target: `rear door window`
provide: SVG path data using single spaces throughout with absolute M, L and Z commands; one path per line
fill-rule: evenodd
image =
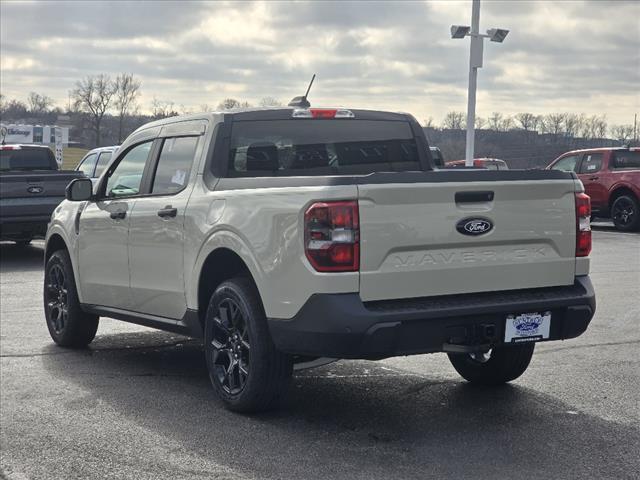
M 173 194 L 182 190 L 187 184 L 194 158 L 199 137 L 178 137 L 164 139 L 153 182 L 151 194 Z
M 422 171 L 415 139 L 409 123 L 400 121 L 346 120 L 293 120 L 249 121 L 234 122 L 231 137 L 229 163 L 229 177 L 338 175 L 343 174 L 364 174 L 386 171 Z
M 614 168 L 619 169 L 640 169 L 640 151 L 615 151 L 614 154 L 614 159 L 613 164 Z
M 595 173 L 601 170 L 602 165 L 603 157 L 602 153 L 592 153 L 590 154 L 585 154 L 581 164 L 579 173 L 586 174 L 591 173 Z

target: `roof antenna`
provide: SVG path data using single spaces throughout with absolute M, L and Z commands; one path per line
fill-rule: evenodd
M 309 108 L 311 105 L 307 98 L 308 95 L 316 76 L 314 73 L 306 92 L 304 96 L 299 96 L 295 97 L 289 102 L 288 106 L 294 107 Z

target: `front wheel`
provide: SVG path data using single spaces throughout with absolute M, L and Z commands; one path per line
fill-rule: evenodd
M 623 231 L 635 231 L 640 229 L 640 208 L 638 200 L 631 195 L 620 195 L 613 203 L 611 209 L 611 216 L 614 224 L 617 229 Z
M 70 258 L 67 250 L 58 250 L 52 254 L 46 263 L 44 283 L 44 307 L 48 330 L 55 343 L 61 346 L 75 348 L 86 347 L 94 338 L 98 327 L 99 316 L 88 314 L 82 311 L 78 297 Z
M 465 379 L 474 384 L 494 386 L 506 383 L 520 377 L 528 367 L 534 351 L 535 343 L 529 343 L 524 345 L 496 347 L 486 352 L 480 352 L 468 354 L 449 354 L 449 359 L 456 371 Z
M 292 374 L 292 357 L 278 351 L 272 341 L 266 320 L 256 287 L 248 278 L 240 277 L 222 283 L 215 291 L 210 300 L 205 319 L 205 350 L 207 367 L 213 387 L 228 409 L 247 413 L 267 410 L 274 407 L 287 390 Z

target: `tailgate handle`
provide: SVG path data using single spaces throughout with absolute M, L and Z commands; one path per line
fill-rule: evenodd
M 463 192 L 455 192 L 455 203 L 472 203 L 489 202 L 494 199 L 494 191 L 467 191 Z

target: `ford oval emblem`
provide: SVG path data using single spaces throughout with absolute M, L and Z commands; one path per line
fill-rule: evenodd
M 456 227 L 457 231 L 465 235 L 475 236 L 480 235 L 487 233 L 493 229 L 493 224 L 490 220 L 483 218 L 465 218 L 457 223 Z
M 31 186 L 27 188 L 27 191 L 32 194 L 38 194 L 43 192 L 43 187 L 39 186 Z

